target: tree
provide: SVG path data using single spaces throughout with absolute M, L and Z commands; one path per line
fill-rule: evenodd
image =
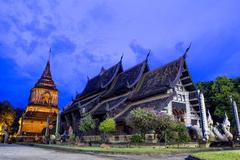
M 108 118 L 106 119 L 102 122 L 100 123 L 99 127 L 99 131 L 100 131 L 104 133 L 109 133 L 115 131 L 116 127 L 116 123 L 114 119 L 112 118 Z
M 112 118 L 108 118 L 106 119 L 100 123 L 99 127 L 99 131 L 102 132 L 103 132 L 103 137 L 102 137 L 104 142 L 108 141 L 107 140 L 107 138 L 108 134 L 116 130 L 116 123 L 114 119 Z
M 142 135 L 143 135 L 150 131 L 155 129 L 154 124 L 154 123 L 156 120 L 156 114 L 153 112 L 149 110 L 138 108 L 132 110 L 127 117 L 126 121 L 129 126 L 136 129 L 140 131 Z
M 147 133 L 148 132 L 153 131 L 153 130 L 159 134 L 164 134 L 165 130 L 170 127 L 173 121 L 171 117 L 165 114 L 159 113 L 157 113 L 151 110 L 138 108 L 133 110 L 129 113 L 129 114 L 126 120 L 128 125 L 131 127 L 136 129 L 140 131 L 142 135 Z
M 178 121 L 176 126 L 175 131 L 177 132 L 178 136 L 176 138 L 177 143 L 179 144 L 181 143 L 185 143 L 190 141 L 190 137 L 188 133 L 188 129 L 186 127 L 183 123 Z
M 214 94 L 213 101 L 215 104 L 215 108 L 214 115 L 216 115 L 220 117 L 223 117 L 225 113 L 225 112 L 230 113 L 231 111 L 231 104 L 229 102 L 229 98 L 228 96 L 233 94 L 233 89 L 234 85 L 230 79 L 226 77 L 218 77 L 212 86 L 212 90 Z
M 168 132 L 172 132 L 176 127 L 176 121 L 172 119 L 173 118 L 168 115 L 164 114 L 157 114 L 157 116 L 153 125 L 155 128 L 156 133 L 157 133 L 160 140 L 164 138 L 167 133 Z
M 6 125 L 6 130 L 9 132 L 13 129 L 11 128 L 13 123 L 15 119 L 15 113 L 14 108 L 9 102 L 5 101 L 1 102 L 0 103 L 0 129 L 1 129 L 3 125 Z
M 201 82 L 197 83 L 198 89 L 200 89 L 203 93 L 205 97 L 206 108 L 207 107 L 209 109 L 211 113 L 214 113 L 215 108 L 211 107 L 211 106 L 213 103 L 213 97 L 214 95 L 212 90 L 212 86 L 214 83 L 214 81 L 205 81 L 207 82 L 199 81 Z
M 96 128 L 96 123 L 94 119 L 92 118 L 91 114 L 87 114 L 83 119 L 81 119 L 80 123 L 79 130 L 83 132 L 87 132 L 92 130 Z
M 185 125 L 181 122 L 176 120 L 171 120 L 171 121 L 165 131 L 165 142 L 168 143 L 177 143 L 179 147 L 179 144 L 188 142 L 190 141 L 190 137 L 188 131 L 188 130 Z
M 232 112 L 231 105 L 229 100 L 229 96 L 232 95 L 235 101 L 236 100 L 239 106 L 240 102 L 240 78 L 233 79 L 223 76 L 225 77 L 217 77 L 215 81 L 203 82 L 199 82 L 198 84 L 198 88 L 202 90 L 204 94 L 205 98 L 206 105 L 212 114 L 215 121 L 217 117 L 223 117 L 226 111 L 231 120 L 232 118 Z
M 187 128 L 186 129 L 185 125 L 178 121 L 173 119 L 173 118 L 168 115 L 161 113 L 157 113 L 153 111 L 145 109 L 143 109 L 137 108 L 139 109 L 132 110 L 129 114 L 127 118 L 127 123 L 132 127 L 137 129 L 141 131 L 142 136 L 146 133 L 154 130 L 158 135 L 161 141 L 164 138 L 165 143 L 179 143 L 177 144 L 188 142 L 190 139 Z
M 20 108 L 16 108 L 14 109 L 15 115 L 15 119 L 12 125 L 12 133 L 10 134 L 16 134 L 19 130 L 19 128 L 21 124 L 21 117 L 24 112 L 24 109 Z
M 159 133 L 164 132 L 167 128 L 172 127 L 172 128 L 174 127 L 173 120 L 169 115 L 163 114 L 157 114 L 156 118 L 155 119 L 155 123 L 151 125 L 155 126 L 154 127 L 157 133 Z

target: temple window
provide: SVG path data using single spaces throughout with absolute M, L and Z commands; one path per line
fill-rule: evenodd
M 85 113 L 85 108 L 86 107 L 82 108 L 82 113 Z
M 182 101 L 182 98 L 180 94 L 178 94 L 177 99 L 178 101 Z
M 182 101 L 186 102 L 184 101 L 187 101 L 185 99 L 185 95 L 182 95 Z
M 175 96 L 172 98 L 175 100 L 177 100 L 177 97 Z
M 181 92 L 182 90 L 183 92 L 183 87 L 182 86 L 179 87 Z

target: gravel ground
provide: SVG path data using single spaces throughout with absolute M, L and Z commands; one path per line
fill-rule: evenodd
M 17 145 L 11 144 L 13 145 L 1 145 L 0 143 L 0 160 L 183 160 L 189 155 L 187 154 L 167 155 L 168 154 L 154 155 L 124 155 L 118 154 L 114 155 L 110 154 L 93 154 L 77 153 L 73 153 L 58 151 L 52 150 L 33 147 L 27 146 Z

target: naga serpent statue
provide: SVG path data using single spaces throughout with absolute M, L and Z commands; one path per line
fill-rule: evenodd
M 225 114 L 224 120 L 222 124 L 216 123 L 216 125 L 215 126 L 211 115 L 209 111 L 206 114 L 206 109 L 204 96 L 202 92 L 199 90 L 198 89 L 198 93 L 200 104 L 200 113 L 201 125 L 199 125 L 199 122 L 195 125 L 191 127 L 190 126 L 190 131 L 192 131 L 193 135 L 191 136 L 201 141 L 218 142 L 226 142 L 231 141 L 233 140 L 233 136 L 230 131 L 231 124 L 226 113 Z
M 230 131 L 230 129 L 231 125 L 227 115 L 225 113 L 225 117 L 224 120 L 222 124 L 216 123 L 216 125 L 213 125 L 214 123 L 211 116 L 210 112 L 208 110 L 208 119 L 207 117 L 208 126 L 207 133 L 208 141 L 213 142 L 217 141 L 224 142 L 231 141 L 233 140 L 233 136 Z M 190 130 L 192 130 L 194 134 L 196 134 L 198 140 L 202 140 L 203 136 L 202 132 L 202 128 L 200 127 L 199 122 L 198 124 L 191 127 Z

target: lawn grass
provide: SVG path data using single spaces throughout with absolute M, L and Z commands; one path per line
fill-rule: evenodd
M 192 154 L 192 156 L 193 156 L 200 159 L 211 160 L 240 160 L 240 150 L 232 150 L 230 151 L 221 151 L 207 152 L 203 152 Z
M 163 146 L 140 146 L 122 147 L 117 147 L 103 148 L 95 146 L 91 147 L 87 146 L 82 147 L 71 145 L 49 145 L 37 144 L 34 146 L 40 147 L 52 149 L 59 149 L 71 151 L 75 151 L 96 152 L 103 152 L 114 153 L 139 154 L 168 154 L 187 153 L 191 153 L 209 150 L 215 150 L 213 149 L 193 148 L 187 147 L 182 148 L 172 147 L 167 148 Z

